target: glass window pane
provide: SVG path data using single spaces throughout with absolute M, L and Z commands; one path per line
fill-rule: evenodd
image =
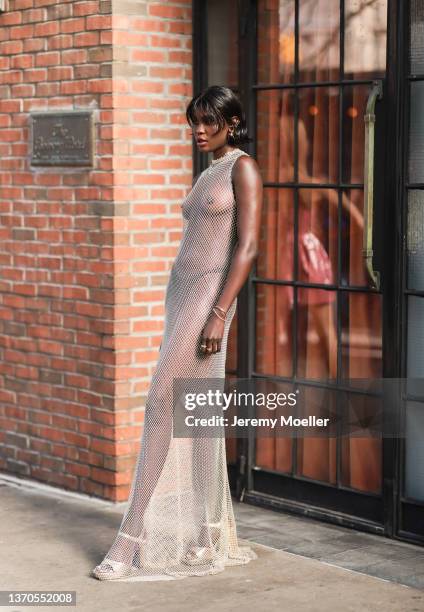
M 294 178 L 294 129 L 293 92 L 289 91 L 268 90 L 257 93 L 257 122 L 256 127 L 257 135 L 257 152 L 256 156 L 264 182 L 292 182 Z
M 340 295 L 342 302 L 341 306 L 342 328 L 341 348 L 342 364 L 342 378 L 351 380 L 357 378 L 382 378 L 382 295 L 375 293 L 365 293 L 343 291 Z
M 382 399 L 353 392 L 346 392 L 340 397 L 344 404 L 344 428 L 352 434 L 341 437 L 341 480 L 343 485 L 352 489 L 367 492 L 380 493 L 382 485 L 382 413 Z
M 340 22 L 340 5 L 339 0 L 315 0 L 313 1 L 303 1 L 299 3 L 299 81 L 308 82 L 339 79 L 340 62 L 339 36 Z
M 308 288 L 302 288 L 298 290 L 297 325 L 297 347 L 298 353 L 297 376 L 306 379 L 335 380 L 337 375 L 337 346 L 336 291 Z
M 339 93 L 337 87 L 318 87 L 314 88 L 302 88 L 299 92 L 298 150 L 299 155 L 298 162 L 298 168 L 299 182 L 308 183 L 334 183 L 338 182 L 339 126 Z
M 294 0 L 281 0 L 270 3 L 269 0 L 259 0 L 257 16 L 258 42 L 257 69 L 257 78 L 259 83 L 289 83 L 294 81 L 294 59 L 295 51 L 294 28 Z
M 259 252 L 256 264 L 256 275 L 265 278 L 284 280 L 293 280 L 293 189 L 275 189 L 265 188 L 262 215 Z
M 323 428 L 315 427 L 316 436 L 313 435 L 314 428 L 308 426 L 304 428 L 299 426 L 297 436 L 297 475 L 334 485 L 337 481 L 337 441 L 335 437 L 323 432 Z M 322 389 L 304 385 L 300 390 L 299 404 L 296 416 L 306 418 L 310 415 L 320 418 L 328 418 L 336 414 L 336 393 L 328 389 Z
M 292 472 L 292 450 L 293 440 L 288 437 L 279 437 L 276 433 L 274 436 L 258 437 L 255 440 L 255 465 L 267 469 L 276 470 L 282 473 L 288 473 Z
M 363 227 L 364 223 L 363 210 L 364 191 L 361 189 L 342 190 L 341 254 L 341 284 L 353 286 L 369 286 L 371 281 L 362 256 L 363 240 Z
M 387 0 L 375 0 L 371 2 L 367 0 L 345 0 L 345 44 L 344 71 L 346 79 L 373 78 L 385 75 L 386 66 L 387 5 Z
M 424 436 L 424 404 L 416 402 L 407 402 L 406 410 L 405 453 L 405 495 L 416 500 L 424 501 L 424 446 L 423 442 Z
M 343 136 L 342 159 L 342 180 L 346 183 L 362 184 L 364 179 L 364 148 L 365 144 L 364 119 L 367 101 L 370 91 L 370 86 L 357 85 L 345 87 L 343 93 Z
M 422 0 L 411 0 L 410 13 L 410 71 L 412 75 L 424 74 L 424 5 Z
M 337 280 L 337 249 L 338 195 L 336 190 L 330 189 L 300 189 L 298 201 L 298 238 L 297 242 L 298 256 L 298 280 L 309 283 L 320 284 L 335 284 Z M 315 303 L 320 302 L 326 303 L 333 298 L 330 292 L 316 289 L 313 295 Z M 298 303 L 304 303 L 306 298 L 304 289 L 298 288 Z
M 424 378 L 424 298 L 412 296 L 408 297 L 408 323 L 407 340 L 408 344 L 407 349 L 407 377 L 412 378 Z
M 292 287 L 256 283 L 256 356 L 255 369 L 258 373 L 285 376 L 292 376 L 293 345 L 292 338 L 292 310 L 290 304 L 292 292 Z
M 418 190 L 410 190 L 408 195 L 407 232 L 407 248 L 408 288 L 418 290 L 424 290 L 424 191 Z
M 227 354 L 225 368 L 226 366 L 226 371 L 231 371 L 235 372 L 237 369 L 237 340 L 238 318 L 238 305 L 237 307 L 230 328 L 228 336 L 227 345 Z
M 208 75 L 208 85 L 218 84 L 233 87 L 237 87 L 239 82 L 238 67 L 238 3 L 224 0 L 208 0 L 207 5 L 207 34 L 208 46 L 207 53 L 208 67 L 207 71 Z
M 409 181 L 413 183 L 418 182 L 424 182 L 424 115 L 423 111 L 424 103 L 424 81 L 411 82 L 410 118 L 409 141 Z

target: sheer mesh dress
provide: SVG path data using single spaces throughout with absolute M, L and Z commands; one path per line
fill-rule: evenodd
M 224 436 L 182 438 L 173 436 L 173 378 L 224 379 L 228 333 L 237 303 L 237 297 L 227 311 L 220 353 L 202 353 L 199 348 L 201 333 L 224 286 L 237 236 L 236 223 L 236 205 L 231 178 L 233 163 L 246 152 L 236 148 L 212 162 L 200 175 L 182 204 L 183 233 L 178 252 L 171 271 L 166 291 L 164 332 L 158 360 L 146 400 L 144 428 L 126 510 L 113 544 L 99 567 L 118 568 L 122 575 L 111 579 L 161 580 L 218 573 L 230 565 L 245 564 L 258 556 L 249 546 L 239 546 L 228 480 Z M 92 574 L 101 579 L 108 579 L 96 574 L 97 567 Z

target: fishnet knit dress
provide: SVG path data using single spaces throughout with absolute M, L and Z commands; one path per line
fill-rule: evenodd
M 228 565 L 245 564 L 258 557 L 252 548 L 239 546 L 228 480 L 224 437 L 201 437 L 181 438 L 173 436 L 173 377 L 180 377 L 224 379 L 228 332 L 237 304 L 237 297 L 227 313 L 220 353 L 202 353 L 199 348 L 201 333 L 225 283 L 236 239 L 236 205 L 231 178 L 233 163 L 246 152 L 236 148 L 211 163 L 201 174 L 182 204 L 183 236 L 170 275 L 165 298 L 165 327 L 157 365 L 146 400 L 144 429 L 128 502 L 117 536 L 103 562 L 118 561 L 131 566 L 131 579 L 159 580 L 218 573 Z M 186 564 L 185 557 L 192 546 L 212 546 L 212 557 L 196 565 Z

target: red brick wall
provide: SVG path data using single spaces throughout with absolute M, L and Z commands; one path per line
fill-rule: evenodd
M 163 329 L 163 298 L 169 271 L 181 234 L 180 202 L 191 185 L 192 147 L 184 116 L 185 107 L 192 94 L 191 1 L 162 2 L 129 0 L 110 0 L 61 1 L 51 0 L 9 0 L 7 13 L 0 15 L 0 440 L 0 470 L 114 500 L 126 499 L 142 429 L 144 402 L 157 357 Z M 30 167 L 29 159 L 29 111 L 50 109 L 93 109 L 95 122 L 94 168 L 88 169 Z

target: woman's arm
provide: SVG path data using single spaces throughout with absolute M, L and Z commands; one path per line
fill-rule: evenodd
M 215 305 L 227 311 L 240 291 L 248 276 L 254 261 L 258 254 L 263 196 L 263 183 L 257 163 L 252 157 L 242 156 L 234 164 L 232 174 L 237 210 L 237 242 L 233 252 L 231 264 L 226 279 L 225 284 L 218 301 Z M 210 346 L 213 352 L 220 350 L 224 326 L 224 322 L 212 312 L 204 329 L 202 336 L 207 346 L 203 351 L 211 353 L 207 350 Z
M 258 252 L 263 194 L 263 185 L 257 162 L 251 157 L 243 156 L 233 165 L 233 181 L 237 207 L 237 233 L 238 239 L 233 254 L 231 264 L 222 293 L 216 305 L 227 311 L 245 283 Z

